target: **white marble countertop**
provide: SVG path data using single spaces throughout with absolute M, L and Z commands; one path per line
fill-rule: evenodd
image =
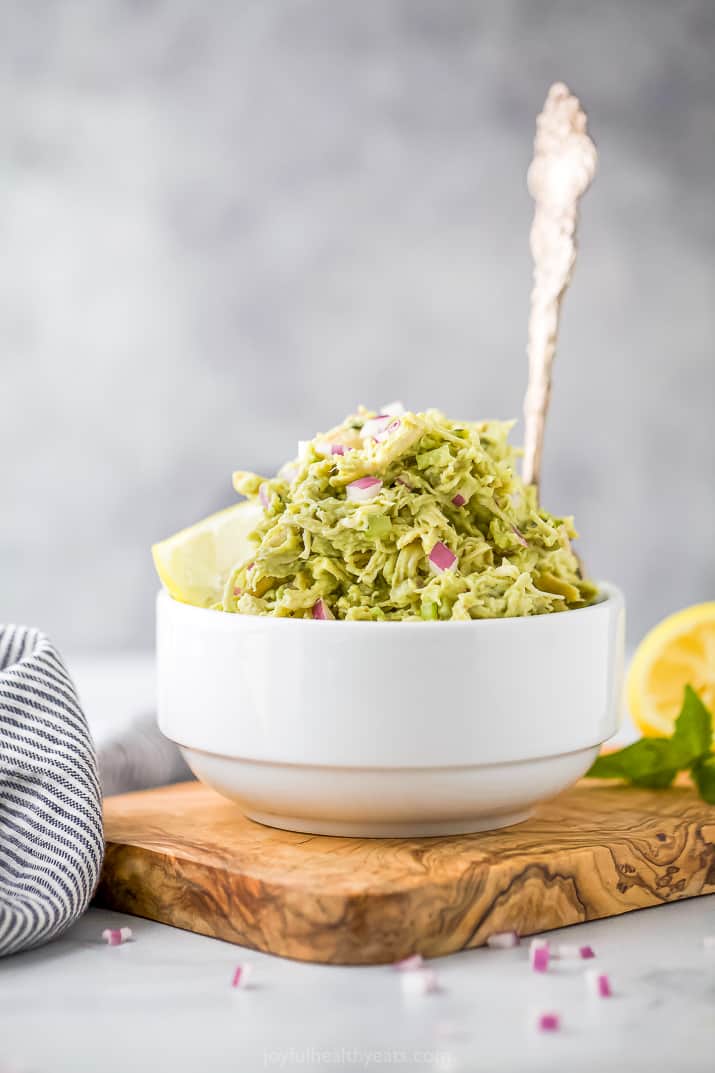
M 593 945 L 598 961 L 557 962 L 544 977 L 529 970 L 527 945 L 509 951 L 473 950 L 434 961 L 440 984 L 437 993 L 420 996 L 403 995 L 400 975 L 389 967 L 337 968 L 291 962 L 135 918 L 92 909 L 61 938 L 46 947 L 0 961 L 0 1073 L 139 1073 L 169 1070 L 173 1073 L 254 1073 L 262 1069 L 308 1070 L 383 1069 L 526 1073 L 531 1071 L 711 1073 L 715 1065 L 715 951 L 704 949 L 703 936 L 715 934 L 715 895 L 551 932 L 549 940 Z M 69 661 L 97 737 L 128 713 L 152 705 L 153 667 L 148 657 L 118 661 Z M 615 995 L 598 1001 L 588 996 L 582 974 L 596 965 L 609 973 Z M 534 1015 L 554 1009 L 564 1023 L 558 1035 L 538 1035 L 531 1026 Z M 133 942 L 110 948 L 100 939 L 103 928 L 128 924 L 134 930 Z M 230 983 L 237 963 L 252 964 L 251 987 L 233 990 Z
M 424 996 L 403 995 L 400 974 L 390 967 L 328 967 L 287 961 L 121 914 L 91 909 L 64 937 L 42 949 L 8 958 L 0 967 L 0 1069 L 5 1073 L 114 1073 L 169 1070 L 173 1073 L 252 1073 L 264 1069 L 309 1070 L 382 1069 L 528 1073 L 532 1071 L 575 1071 L 711 1073 L 715 1063 L 715 952 L 704 949 L 702 936 L 715 933 L 715 899 L 712 895 L 550 933 L 549 939 L 593 945 L 598 960 L 557 964 L 544 977 L 529 970 L 527 945 L 507 951 L 480 949 L 434 960 L 441 990 Z M 598 1001 L 587 994 L 582 973 L 597 964 L 610 974 L 614 997 Z M 564 1020 L 560 1034 L 536 1035 L 529 1018 L 543 1010 L 557 1010 Z M 112 948 L 100 940 L 103 928 L 130 924 L 134 940 Z M 238 962 L 252 963 L 251 987 L 234 990 L 230 983 Z

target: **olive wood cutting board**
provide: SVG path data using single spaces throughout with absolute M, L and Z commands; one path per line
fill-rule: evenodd
M 432 957 L 483 944 L 490 933 L 514 929 L 522 936 L 715 891 L 715 808 L 702 802 L 688 785 L 653 791 L 585 780 L 537 810 L 532 819 L 508 829 L 481 834 L 402 839 L 361 839 L 298 834 L 265 827 L 244 818 L 237 807 L 201 784 L 189 783 L 108 798 L 105 802 L 106 857 L 95 903 L 285 957 L 334 964 L 368 964 L 394 961 L 415 952 Z

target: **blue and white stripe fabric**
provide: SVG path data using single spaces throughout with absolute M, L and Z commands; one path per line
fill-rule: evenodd
M 87 907 L 97 883 L 104 850 L 101 795 L 92 740 L 75 688 L 55 648 L 41 632 L 21 626 L 0 626 L 0 956 L 38 945 L 55 937 L 78 918 Z

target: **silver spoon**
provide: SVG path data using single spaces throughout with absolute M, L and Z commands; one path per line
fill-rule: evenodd
M 545 422 L 551 393 L 551 374 L 557 339 L 561 304 L 572 275 L 576 258 L 576 233 L 579 200 L 587 190 L 595 174 L 597 158 L 596 149 L 587 132 L 587 117 L 578 100 L 563 83 L 555 83 L 549 90 L 543 110 L 537 121 L 533 160 L 528 173 L 528 188 L 536 204 L 530 238 L 534 267 L 529 319 L 527 351 L 529 366 L 529 377 L 524 406 L 525 436 L 522 475 L 525 484 L 534 485 L 539 492 Z

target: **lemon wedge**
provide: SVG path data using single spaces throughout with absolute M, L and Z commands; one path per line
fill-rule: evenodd
M 690 684 L 711 711 L 715 711 L 715 601 L 689 607 L 668 617 L 647 634 L 637 649 L 628 674 L 627 683 L 627 700 L 633 720 L 645 736 L 670 736 L 682 704 L 685 684 Z
M 155 567 L 165 588 L 175 600 L 206 608 L 220 599 L 230 568 L 249 557 L 253 546 L 248 540 L 248 535 L 255 527 L 262 515 L 261 507 L 253 502 L 245 501 L 214 514 L 154 545 L 152 551 Z

